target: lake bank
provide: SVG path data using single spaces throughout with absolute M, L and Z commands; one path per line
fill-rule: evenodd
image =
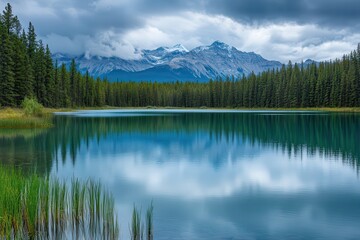
M 335 112 L 342 112 L 347 113 L 345 112 L 353 113 L 360 112 L 360 108 L 349 108 L 351 107 L 343 108 L 331 108 L 323 107 L 301 108 L 229 108 L 216 108 L 200 107 L 196 108 L 186 107 L 170 107 L 172 106 L 164 107 L 151 106 L 141 107 L 113 107 L 108 106 L 104 107 L 96 107 L 74 108 L 48 109 L 45 110 L 52 113 L 57 112 L 69 112 L 85 110 L 149 110 L 153 109 L 160 110 L 167 110 L 171 109 L 178 110 L 212 110 L 217 111 L 215 110 L 227 111 L 225 110 L 234 111 L 314 111 Z
M 22 109 L 12 108 L 6 108 L 4 109 L 0 109 L 0 129 L 21 129 L 44 128 L 51 128 L 53 125 L 51 121 L 52 116 L 52 112 L 48 110 L 44 111 L 44 113 L 39 116 L 32 116 L 26 115 L 24 111 Z
M 196 110 L 203 111 L 295 111 L 293 112 L 302 111 L 319 111 L 328 112 L 351 113 L 360 113 L 360 108 L 315 108 L 212 108 L 202 107 L 196 108 L 174 107 L 157 107 L 153 106 L 141 107 L 114 107 L 106 106 L 104 107 L 95 107 L 73 108 L 44 108 L 43 113 L 39 116 L 27 116 L 22 109 L 18 108 L 10 108 L 0 109 L 0 129 L 21 129 L 44 128 L 49 128 L 54 127 L 51 120 L 53 113 L 66 112 L 70 112 L 88 110 L 187 110 L 192 111 Z

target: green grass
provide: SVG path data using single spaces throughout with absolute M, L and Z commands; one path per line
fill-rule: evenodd
M 76 239 L 95 239 L 99 238 L 112 239 L 119 239 L 119 228 L 114 206 L 114 201 L 112 195 L 103 189 L 101 185 L 92 181 L 82 182 L 76 179 L 71 180 L 71 184 L 67 184 L 56 179 L 42 178 L 35 175 L 27 176 L 26 177 L 16 170 L 0 167 L 0 239 L 36 239 L 40 238 L 63 239 L 66 233 L 71 232 Z M 89 200 L 94 192 L 96 195 L 96 201 Z M 90 209 L 96 209 L 96 214 L 91 213 Z M 99 231 L 93 231 L 94 228 Z
M 106 191 L 99 182 L 90 180 L 83 182 L 75 178 L 68 184 L 57 179 L 42 178 L 36 175 L 24 176 L 20 171 L 0 166 L 0 239 L 65 239 L 70 237 L 74 239 L 119 239 L 119 225 L 115 208 L 114 199 L 110 192 Z M 144 223 L 141 219 L 141 212 L 134 205 L 132 220 L 130 230 L 130 237 L 134 240 L 144 240 L 144 233 L 147 240 L 153 240 L 153 203 L 147 210 Z
M 51 128 L 53 125 L 50 119 L 46 118 L 28 117 L 23 117 L 25 118 L 1 119 L 0 120 L 0 129 L 23 129 L 42 128 Z
M 0 112 L 0 129 L 21 129 L 44 128 L 49 128 L 53 126 L 52 121 L 52 117 L 51 113 L 47 112 L 45 112 L 40 116 L 33 116 L 25 114 L 24 110 L 20 109 L 17 109 L 7 108 L 5 109 L 1 109 Z

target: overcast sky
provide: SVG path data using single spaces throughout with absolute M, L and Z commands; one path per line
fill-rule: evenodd
M 52 52 L 60 52 L 74 54 L 88 53 L 92 55 L 111 56 L 117 56 L 129 59 L 137 57 L 136 49 L 152 49 L 162 46 L 172 46 L 179 43 L 184 45 L 189 50 L 200 45 L 208 45 L 218 39 L 243 51 L 260 53 L 265 58 L 285 62 L 289 60 L 298 61 L 309 59 L 322 60 L 334 59 L 356 48 L 357 44 L 360 40 L 360 0 L 354 0 L 174 0 L 9 0 L 13 7 L 14 13 L 19 16 L 23 25 L 27 27 L 28 22 L 32 21 L 39 37 L 50 46 Z M 5 1 L 1 0 L 1 6 L 4 10 Z

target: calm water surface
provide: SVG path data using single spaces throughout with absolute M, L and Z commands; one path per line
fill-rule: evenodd
M 134 111 L 115 111 L 86 111 L 58 115 L 54 118 L 55 128 L 47 130 L 0 130 L 0 161 L 5 164 L 20 166 L 26 171 L 68 179 L 74 176 L 84 179 L 92 178 L 99 179 L 114 194 L 121 224 L 122 239 L 127 239 L 133 205 L 142 206 L 144 212 L 152 200 L 154 205 L 155 239 L 360 239 L 360 183 L 359 178 L 360 156 L 360 114 L 308 112 L 278 112 L 260 111 L 256 112 L 216 111 Z

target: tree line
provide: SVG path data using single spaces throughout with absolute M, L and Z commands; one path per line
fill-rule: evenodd
M 166 83 L 148 82 L 110 82 L 105 79 L 94 78 L 87 72 L 83 75 L 77 70 L 75 61 L 68 67 L 63 64 L 59 67 L 57 62 L 53 62 L 49 48 L 37 39 L 34 27 L 30 22 L 26 32 L 22 27 L 17 17 L 13 14 L 11 5 L 8 3 L 0 17 L 0 106 L 19 106 L 25 97 L 36 98 L 43 106 L 56 108 L 65 107 L 107 106 L 128 107 L 163 106 L 186 107 L 247 107 L 251 108 L 260 107 L 276 108 L 305 107 L 360 107 L 360 43 L 355 51 L 336 60 L 305 65 L 290 62 L 279 69 L 269 70 L 259 74 L 252 74 L 238 78 L 232 77 L 212 79 L 205 83 L 189 82 L 170 82 Z

